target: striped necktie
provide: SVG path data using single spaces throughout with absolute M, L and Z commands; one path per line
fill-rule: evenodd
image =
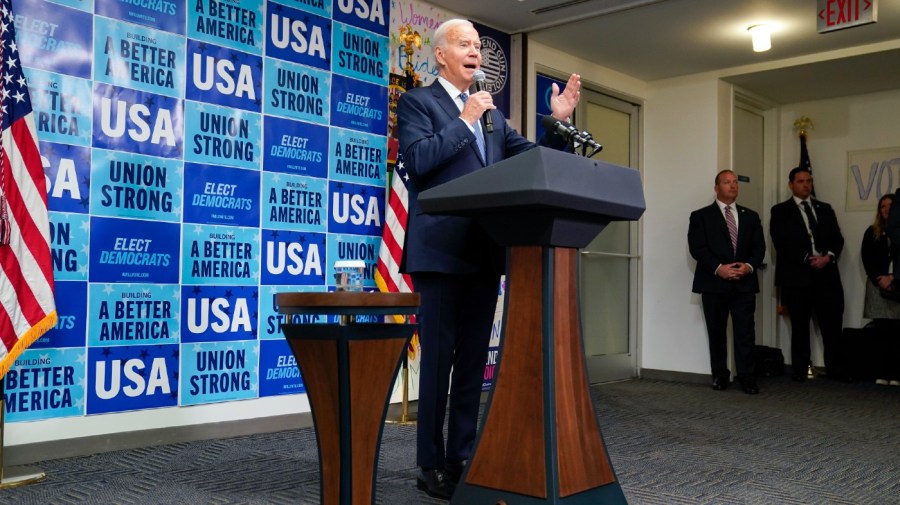
M 729 205 L 724 208 L 726 222 L 730 238 L 734 253 L 736 254 L 737 238 L 738 231 L 736 221 L 730 205 Z
M 479 120 L 473 126 L 475 131 L 476 143 L 477 146 L 482 159 L 486 162 L 485 151 L 485 143 L 481 126 L 481 121 Z M 462 92 L 459 96 L 464 105 L 468 97 L 468 93 Z

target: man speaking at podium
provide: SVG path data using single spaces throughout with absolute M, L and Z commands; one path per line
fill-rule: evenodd
M 483 375 L 503 265 L 503 252 L 471 218 L 423 214 L 418 204 L 418 193 L 535 147 L 532 143 L 508 126 L 501 112 L 496 110 L 491 94 L 478 86 L 470 93 L 481 64 L 481 42 L 475 27 L 467 20 L 453 19 L 444 22 L 433 34 L 433 47 L 440 77 L 430 86 L 411 89 L 400 97 L 397 110 L 400 148 L 409 176 L 409 218 L 401 270 L 411 275 L 414 288 L 422 296 L 418 318 L 421 354 L 417 436 L 417 487 L 434 497 L 450 498 L 474 446 Z M 567 122 L 580 98 L 580 76 L 572 74 L 562 92 L 554 83 L 551 98 L 552 117 Z M 558 149 L 566 149 L 567 139 L 555 133 L 547 133 L 539 144 Z M 446 446 L 443 435 L 451 368 L 453 372 Z

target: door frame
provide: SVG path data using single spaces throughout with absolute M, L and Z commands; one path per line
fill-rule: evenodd
M 642 268 L 641 256 L 642 248 L 642 221 L 629 222 L 629 242 L 627 254 L 618 253 L 581 251 L 579 257 L 600 255 L 601 256 L 628 259 L 629 278 L 628 295 L 628 353 L 600 356 L 585 356 L 589 383 L 598 383 L 629 379 L 639 376 L 640 362 L 640 339 Z M 573 119 L 586 116 L 588 96 L 592 103 L 629 115 L 629 165 L 641 172 L 640 142 L 642 105 L 638 101 L 626 99 L 598 86 L 582 82 L 582 97 Z M 598 137 L 597 141 L 602 145 L 604 140 Z M 581 337 L 586 338 L 583 327 Z

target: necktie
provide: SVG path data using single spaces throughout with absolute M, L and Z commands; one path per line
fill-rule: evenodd
M 822 245 L 819 239 L 817 232 L 818 224 L 815 216 L 808 201 L 801 201 L 801 205 L 807 217 L 809 228 L 812 238 L 815 243 L 815 248 L 818 249 Z
M 474 125 L 475 134 L 476 140 L 476 144 L 480 153 L 482 160 L 486 161 L 485 154 L 485 144 L 483 135 L 481 127 L 481 122 L 479 119 Z M 468 93 L 461 93 L 459 96 L 464 105 L 468 97 Z
M 730 205 L 725 207 L 725 217 L 732 246 L 736 255 L 737 237 L 738 231 L 736 221 L 733 214 Z

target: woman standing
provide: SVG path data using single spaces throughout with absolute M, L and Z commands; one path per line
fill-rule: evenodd
M 900 386 L 900 296 L 894 284 L 894 276 L 891 271 L 892 259 L 890 240 L 886 234 L 886 222 L 895 195 L 888 194 L 881 197 L 873 224 L 868 227 L 863 237 L 861 255 L 867 278 L 863 317 L 873 320 L 878 332 L 879 349 L 873 349 L 875 356 L 876 383 L 882 385 L 893 385 Z

